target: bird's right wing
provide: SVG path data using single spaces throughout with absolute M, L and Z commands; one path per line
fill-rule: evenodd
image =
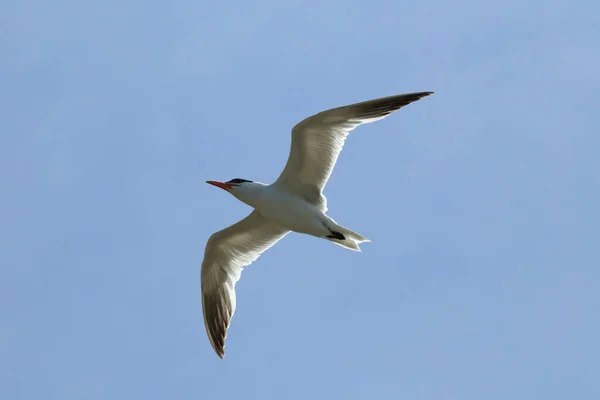
M 305 119 L 296 125 L 292 131 L 292 142 L 291 149 L 287 164 L 275 184 L 284 187 L 290 191 L 298 193 L 311 202 L 323 204 L 322 191 L 329 178 L 344 144 L 347 135 L 359 125 L 376 121 L 409 104 L 433 93 L 431 92 L 419 92 L 381 98 L 327 110 Z
M 210 237 L 206 246 L 204 258 L 201 269 L 201 285 L 203 312 L 206 330 L 212 346 L 218 355 L 223 359 L 227 330 L 236 307 L 235 284 L 240 278 L 243 267 L 252 263 L 264 252 L 285 236 L 289 231 L 281 226 L 262 217 L 257 211 L 253 211 L 250 215 L 238 222 L 214 234 Z

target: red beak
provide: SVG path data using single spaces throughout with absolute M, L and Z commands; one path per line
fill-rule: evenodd
M 206 181 L 206 183 L 216 186 L 222 189 L 227 190 L 236 185 L 217 181 Z

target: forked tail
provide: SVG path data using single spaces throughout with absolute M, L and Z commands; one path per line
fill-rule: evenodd
M 334 226 L 329 226 L 328 228 L 332 234 L 325 236 L 328 240 L 336 244 L 351 250 L 360 252 L 361 250 L 359 246 L 359 243 L 370 242 L 370 240 L 359 234 L 339 225 L 332 220 L 330 221 L 333 222 Z

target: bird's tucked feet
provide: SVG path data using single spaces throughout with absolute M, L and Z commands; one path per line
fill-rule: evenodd
M 345 236 L 341 233 L 340 232 L 332 231 L 330 228 L 329 230 L 331 234 L 326 236 L 327 238 L 332 239 L 342 240 L 346 240 Z

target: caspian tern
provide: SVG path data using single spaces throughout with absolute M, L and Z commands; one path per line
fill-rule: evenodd
M 336 108 L 321 112 L 302 121 L 293 128 L 291 150 L 286 166 L 277 180 L 271 185 L 249 180 L 237 178 L 227 182 L 211 181 L 206 182 L 225 190 L 254 209 L 246 218 L 212 235 L 207 243 L 201 269 L 201 287 L 204 320 L 210 343 L 220 358 L 224 357 L 227 331 L 236 307 L 235 285 L 241 276 L 242 269 L 252 263 L 266 250 L 292 231 L 325 239 L 350 250 L 360 251 L 359 244 L 370 241 L 363 236 L 337 224 L 333 219 L 326 215 L 327 207 L 326 199 L 322 192 L 336 163 L 348 134 L 361 124 L 377 121 L 407 105 L 429 95 L 434 92 L 420 92 L 386 97 Z

